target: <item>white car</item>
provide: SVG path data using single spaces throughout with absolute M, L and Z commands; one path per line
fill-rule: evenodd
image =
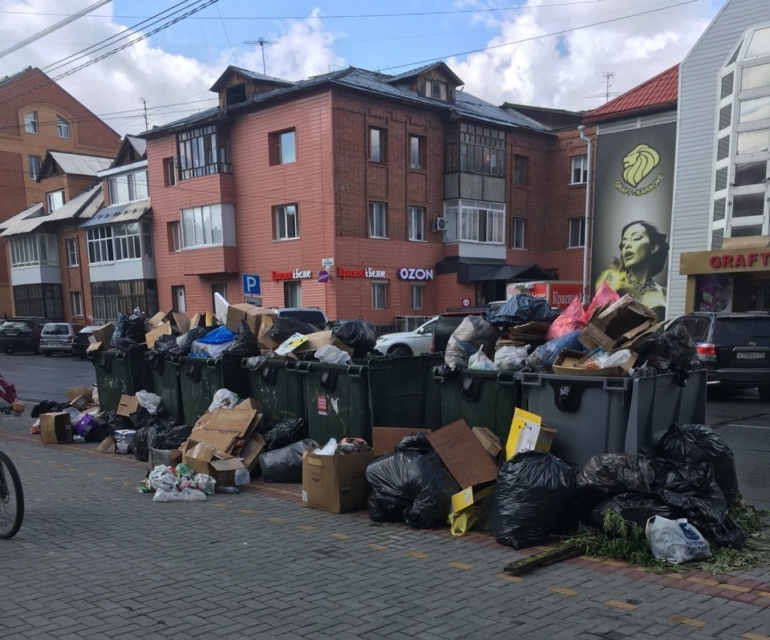
M 408 356 L 417 355 L 430 352 L 432 343 L 432 339 L 435 328 L 438 321 L 438 315 L 411 332 L 401 332 L 382 335 L 377 339 L 375 351 L 383 355 L 391 354 L 395 356 Z

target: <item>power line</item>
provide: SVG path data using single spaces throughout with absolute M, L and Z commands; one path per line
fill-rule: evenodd
M 218 5 L 216 5 L 217 12 L 229 46 L 236 66 L 238 65 L 238 60 L 234 49 L 230 40 L 228 31 L 223 19 Z

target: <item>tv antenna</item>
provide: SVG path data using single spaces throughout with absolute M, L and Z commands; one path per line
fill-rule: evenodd
M 264 47 L 266 45 L 276 44 L 271 41 L 269 41 L 262 37 L 260 37 L 255 41 L 247 41 L 243 44 L 258 44 L 261 48 L 263 64 L 263 75 L 267 75 L 266 72 L 266 67 Z
M 586 97 L 591 98 L 605 97 L 605 103 L 609 101 L 611 97 L 614 97 L 621 94 L 609 91 L 614 84 L 611 80 L 616 76 L 615 72 L 607 71 L 602 74 L 605 81 L 605 93 L 596 94 Z

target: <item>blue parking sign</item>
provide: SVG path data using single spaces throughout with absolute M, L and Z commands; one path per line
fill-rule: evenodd
M 242 283 L 244 294 L 261 295 L 261 285 L 260 276 L 255 274 L 248 274 L 244 273 L 242 276 Z

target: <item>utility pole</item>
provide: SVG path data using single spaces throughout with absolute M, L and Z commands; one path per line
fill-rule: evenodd
M 143 105 L 143 110 L 145 127 L 145 131 L 148 131 L 149 128 L 148 123 L 147 106 L 147 102 L 145 98 L 141 97 L 140 99 Z
M 257 44 L 261 47 L 263 64 L 263 75 L 267 75 L 266 72 L 266 67 L 264 47 L 266 45 L 274 44 L 275 42 L 269 41 L 262 37 L 259 37 L 257 41 L 247 41 L 243 44 Z

